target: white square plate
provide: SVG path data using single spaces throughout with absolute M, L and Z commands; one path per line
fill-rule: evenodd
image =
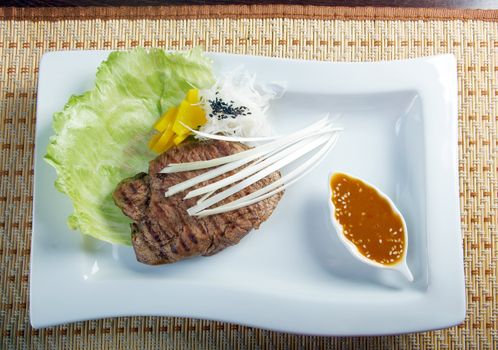
M 104 50 L 45 53 L 40 66 L 36 135 L 35 181 L 30 296 L 30 318 L 34 328 L 81 320 L 126 315 L 168 315 L 221 320 L 282 331 L 326 335 L 367 335 L 401 333 L 447 327 L 461 322 L 465 315 L 465 294 L 459 210 L 457 162 L 457 76 L 455 58 L 448 55 L 401 61 L 369 63 L 338 63 L 292 60 L 223 54 L 209 54 L 214 60 L 216 73 L 242 64 L 262 81 L 286 81 L 288 89 L 283 98 L 274 102 L 270 111 L 272 120 L 279 133 L 288 132 L 309 124 L 325 112 L 340 113 L 344 131 L 337 145 L 321 165 L 308 176 L 287 191 L 270 219 L 236 245 L 212 257 L 200 257 L 169 265 L 151 267 L 136 262 L 132 248 L 111 245 L 84 238 L 66 227 L 66 218 L 72 211 L 70 200 L 54 189 L 55 171 L 42 160 L 51 131 L 52 114 L 62 109 L 69 96 L 92 88 L 97 66 L 109 55 Z M 357 262 L 337 240 L 328 216 L 328 174 L 334 170 L 350 172 L 374 184 L 391 197 L 406 218 L 409 235 L 408 264 L 416 280 L 410 284 L 394 271 L 380 271 Z

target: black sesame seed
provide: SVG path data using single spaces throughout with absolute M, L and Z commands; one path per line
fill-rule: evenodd
M 230 104 L 217 97 L 213 100 L 209 100 L 208 103 L 210 104 L 212 111 L 209 115 L 211 118 L 216 116 L 218 120 L 223 120 L 229 118 L 235 119 L 239 116 L 246 116 L 247 114 L 251 114 L 246 106 L 235 106 L 234 101 L 230 100 Z M 218 91 L 215 93 L 218 94 Z

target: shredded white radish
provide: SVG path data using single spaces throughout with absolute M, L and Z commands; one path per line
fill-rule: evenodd
M 201 196 L 195 205 L 186 210 L 191 216 L 206 216 L 234 210 L 256 203 L 282 191 L 308 174 L 321 162 L 337 142 L 341 129 L 335 127 L 328 116 L 307 127 L 291 134 L 274 139 L 264 140 L 269 142 L 247 150 L 232 155 L 209 160 L 186 163 L 170 164 L 160 172 L 171 173 L 216 167 L 195 177 L 170 187 L 164 195 L 169 196 L 184 191 L 205 181 L 212 179 L 239 168 L 234 174 L 191 191 L 186 194 L 185 199 Z M 213 208 L 218 203 L 241 191 L 271 174 L 310 154 L 312 155 L 290 172 L 262 188 L 240 198 L 223 205 Z M 233 140 L 236 139 L 240 142 L 243 137 L 229 137 Z M 217 139 L 218 135 L 209 135 L 208 138 Z
M 200 132 L 194 136 L 199 139 L 211 138 L 205 134 L 213 135 L 218 134 L 246 137 L 263 136 L 271 135 L 271 127 L 267 120 L 267 111 L 271 100 L 278 98 L 283 94 L 285 87 L 278 83 L 262 84 L 256 82 L 256 76 L 240 67 L 222 75 L 212 88 L 200 91 L 201 103 L 207 115 L 207 123 L 201 127 Z

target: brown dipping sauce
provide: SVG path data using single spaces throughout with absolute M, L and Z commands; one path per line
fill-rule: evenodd
M 403 259 L 405 247 L 405 237 L 402 219 L 398 213 L 394 211 L 389 202 L 372 187 L 358 179 L 341 173 L 335 173 L 332 177 L 330 185 L 332 190 L 332 199 L 335 209 L 335 217 L 342 227 L 344 236 L 357 247 L 360 253 L 369 259 L 384 265 L 395 265 Z

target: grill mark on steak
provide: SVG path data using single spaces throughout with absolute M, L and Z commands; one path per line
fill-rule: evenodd
M 177 254 L 178 254 L 178 252 L 176 248 L 175 243 L 173 242 L 170 247 L 172 253 Z
M 214 216 L 208 216 L 209 220 L 213 223 L 213 227 L 214 225 L 216 229 L 216 232 L 219 232 L 220 237 L 221 236 L 225 235 L 224 234 L 223 226 L 221 226 L 218 220 L 219 218 L 213 215 Z
M 189 227 L 191 226 L 187 224 L 185 218 L 180 214 L 178 214 L 183 230 L 184 231 L 186 232 L 187 236 L 193 235 L 193 230 Z M 186 251 L 190 251 L 190 250 L 186 245 L 186 244 L 182 238 L 183 235 L 180 233 L 177 237 L 180 242 L 180 244 L 184 247 Z
M 176 207 L 173 205 L 161 206 L 154 202 L 153 206 L 154 205 L 157 209 L 153 212 L 155 212 L 159 211 L 164 217 L 168 216 L 172 216 L 171 215 L 166 209 L 170 209 L 172 212 L 176 211 Z M 173 231 L 172 233 L 168 235 L 168 240 L 169 240 L 173 239 L 176 235 L 175 227 L 165 225 L 162 221 L 158 221 L 159 225 L 162 229 L 162 232 L 168 232 Z M 181 221 L 183 219 L 182 218 L 180 214 L 178 214 L 174 217 L 178 217 Z
M 177 206 L 172 206 L 172 210 L 173 210 L 176 216 L 179 220 L 181 225 L 188 233 L 189 234 L 193 234 L 193 232 L 190 228 L 190 227 L 187 223 L 187 219 L 183 214 L 182 216 L 181 208 Z
M 133 205 L 133 204 L 130 198 L 126 195 L 125 191 L 121 191 L 121 194 L 123 198 L 123 200 L 126 204 L 128 207 L 132 207 Z
M 167 260 L 170 258 L 160 249 L 158 250 L 155 246 L 150 240 L 146 240 L 143 236 L 134 234 L 136 232 L 140 232 L 139 228 L 136 223 L 131 224 L 132 230 L 132 241 L 135 252 L 138 260 L 149 264 L 153 264 L 157 259 L 162 260 Z
M 181 245 L 183 247 L 185 251 L 189 252 L 190 250 L 186 243 L 187 242 L 183 242 L 185 241 L 181 238 L 183 236 L 179 236 L 179 238 L 178 238 Z
M 205 224 L 205 220 L 200 220 L 198 223 L 199 230 L 201 234 L 199 238 L 199 239 L 203 239 L 206 237 L 210 237 L 209 232 Z
M 137 193 L 137 189 L 135 184 L 134 182 L 130 182 L 129 185 L 129 187 L 132 193 L 135 194 Z
M 150 205 L 153 205 L 155 210 L 153 211 L 160 211 L 163 216 L 169 215 L 168 214 L 168 213 L 164 207 L 157 204 L 159 203 L 154 203 Z M 165 230 L 169 229 L 169 227 L 163 227 L 162 222 L 163 221 L 159 221 L 159 227 L 160 225 L 162 229 Z
M 146 230 L 143 230 L 144 234 L 150 237 L 151 239 L 147 240 L 152 243 L 154 242 L 158 243 L 156 245 L 159 250 L 161 246 L 161 238 L 159 234 L 153 229 L 152 224 L 149 220 L 147 220 L 143 222 L 144 227 L 145 225 Z
M 131 218 L 136 221 L 141 219 L 146 208 L 149 196 L 148 177 L 145 173 L 140 173 L 135 176 L 122 182 L 118 186 L 118 188 L 113 195 L 116 202 L 124 202 L 122 208 L 124 213 Z
M 192 243 L 197 244 L 198 242 L 198 241 L 194 234 L 190 233 L 188 236 Z
M 132 225 L 132 241 L 138 261 L 153 265 L 173 262 L 189 257 L 201 255 L 211 255 L 239 242 L 251 229 L 256 228 L 271 215 L 283 193 L 280 193 L 247 207 L 225 213 L 204 217 L 189 216 L 186 210 L 197 202 L 197 198 L 185 200 L 183 198 L 190 189 L 169 197 L 164 197 L 164 192 L 171 186 L 200 174 L 211 169 L 205 169 L 168 174 L 158 173 L 161 169 L 171 163 L 191 162 L 221 157 L 246 150 L 248 147 L 239 143 L 220 141 L 188 143 L 171 149 L 150 162 L 149 175 L 143 173 L 122 181 L 113 194 L 114 200 L 124 213 L 136 222 Z M 255 191 L 280 178 L 280 172 L 275 172 L 212 207 L 225 204 Z M 192 190 L 231 175 L 241 169 L 236 169 L 228 173 L 194 186 Z
M 210 236 L 211 240 L 210 244 L 206 250 L 205 253 L 207 255 L 212 255 L 211 252 L 216 246 L 217 237 L 212 233 L 214 232 L 219 232 L 219 229 L 216 228 L 216 224 L 215 223 L 211 217 L 207 217 L 202 221 L 205 223 L 206 227 L 206 231 L 209 236 Z
M 219 235 L 222 236 L 225 234 L 226 221 L 225 220 L 222 216 L 216 215 L 210 215 L 212 216 L 208 216 L 213 220 L 214 225 L 216 226 L 217 232 L 219 232 Z

